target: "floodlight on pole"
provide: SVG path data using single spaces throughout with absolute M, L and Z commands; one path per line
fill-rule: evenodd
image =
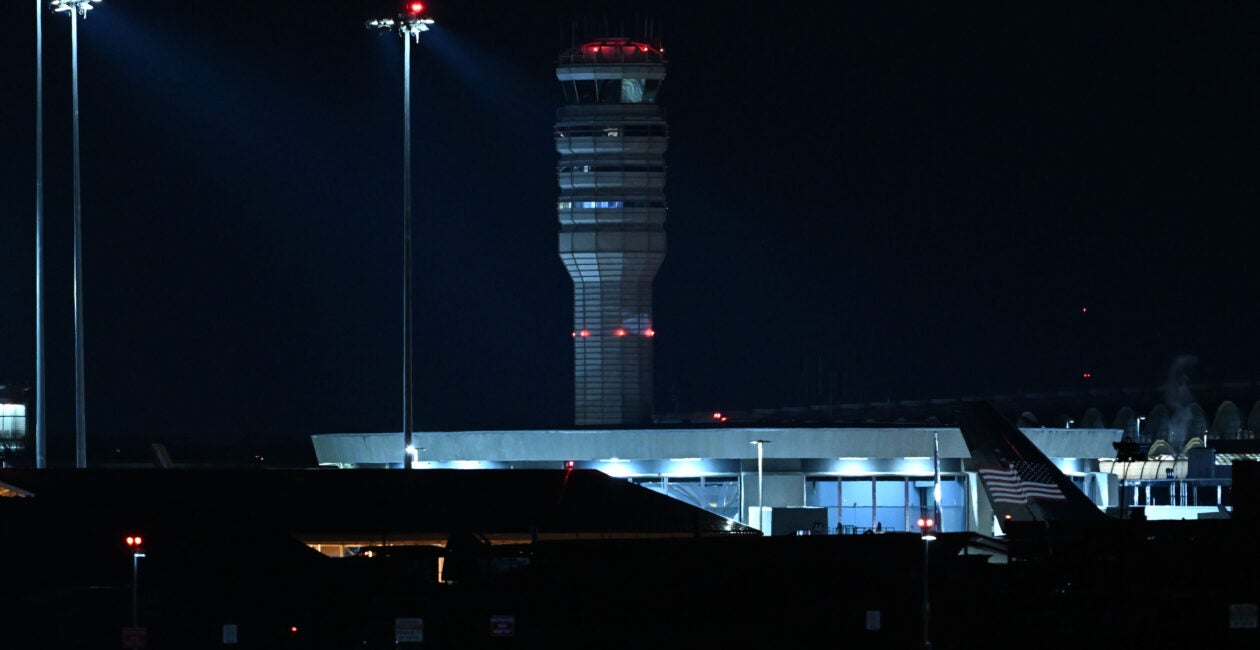
M 74 253 L 74 282 L 73 298 L 75 323 L 74 327 L 75 341 L 75 374 L 76 468 L 86 468 L 86 427 L 85 423 L 83 282 L 81 210 L 80 147 L 78 80 L 78 54 L 77 21 L 79 17 L 86 19 L 87 12 L 102 0 L 52 0 L 50 4 L 54 12 L 69 13 L 71 21 L 72 107 L 73 129 L 73 227 Z
M 380 18 L 366 21 L 366 28 L 377 30 L 396 30 L 403 40 L 404 45 L 403 116 L 404 131 L 403 144 L 403 246 L 404 268 L 403 274 L 404 312 L 403 431 L 404 437 L 403 468 L 413 468 L 412 455 L 408 450 L 413 448 L 413 393 L 412 386 L 413 364 L 412 309 L 411 172 L 410 58 L 410 47 L 412 40 L 419 43 L 419 35 L 429 29 L 434 19 L 420 16 L 424 9 L 423 3 L 412 1 L 404 5 L 405 12 L 394 18 Z
M 50 5 L 54 12 L 74 12 L 86 19 L 86 13 L 103 0 L 51 0 Z

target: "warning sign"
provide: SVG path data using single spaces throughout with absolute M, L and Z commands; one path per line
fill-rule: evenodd
M 490 636 L 495 637 L 515 637 L 515 619 L 514 615 L 508 614 L 503 615 L 492 615 L 490 618 Z

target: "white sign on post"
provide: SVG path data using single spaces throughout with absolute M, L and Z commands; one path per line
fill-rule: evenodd
M 395 618 L 395 643 L 423 643 L 423 639 L 424 625 L 423 618 Z
M 1260 616 L 1260 607 L 1255 603 L 1236 603 L 1230 605 L 1230 629 L 1257 629 Z

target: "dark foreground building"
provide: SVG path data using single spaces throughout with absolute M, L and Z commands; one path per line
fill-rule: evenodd
M 1156 539 L 1144 528 L 1124 538 L 1045 537 L 1032 530 L 1008 556 L 1006 542 L 969 533 L 947 533 L 926 544 L 916 533 L 765 536 L 722 517 L 593 471 L 203 470 L 5 470 L 0 470 L 1 567 L 7 597 L 0 624 L 0 648 L 116 648 L 134 613 L 150 648 L 395 648 L 398 636 L 424 639 L 416 648 L 672 648 L 837 646 L 859 648 L 923 648 L 925 636 L 935 648 L 1079 647 L 1255 647 L 1260 638 L 1241 606 L 1260 600 L 1247 517 L 1164 528 Z M 132 533 L 147 539 L 132 591 L 132 556 L 122 539 Z M 316 550 L 328 543 L 351 555 L 333 558 Z

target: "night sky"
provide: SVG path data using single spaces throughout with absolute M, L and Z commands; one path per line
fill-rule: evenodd
M 1256 249 L 1260 242 L 1260 3 L 1200 1 L 1153 3 L 745 3 L 433 0 L 429 13 L 438 22 L 413 51 L 415 399 L 417 428 L 563 427 L 572 424 L 572 285 L 557 253 L 555 112 L 563 100 L 553 65 L 574 34 L 641 33 L 646 19 L 665 46 L 670 70 L 659 99 L 669 120 L 667 256 L 655 284 L 655 400 L 658 413 L 1160 385 L 1177 358 L 1187 358 L 1192 383 L 1260 380 Z M 86 396 L 89 461 L 144 456 L 150 442 L 165 442 L 178 461 L 212 449 L 245 454 L 282 444 L 309 455 L 309 433 L 399 431 L 402 408 L 402 45 L 398 36 L 367 31 L 365 19 L 396 14 L 400 3 L 386 1 L 106 0 L 79 23 Z M 14 395 L 35 384 L 35 3 L 4 2 L 0 162 L 0 381 Z M 69 17 L 44 14 L 46 347 L 49 464 L 72 463 L 74 431 Z

